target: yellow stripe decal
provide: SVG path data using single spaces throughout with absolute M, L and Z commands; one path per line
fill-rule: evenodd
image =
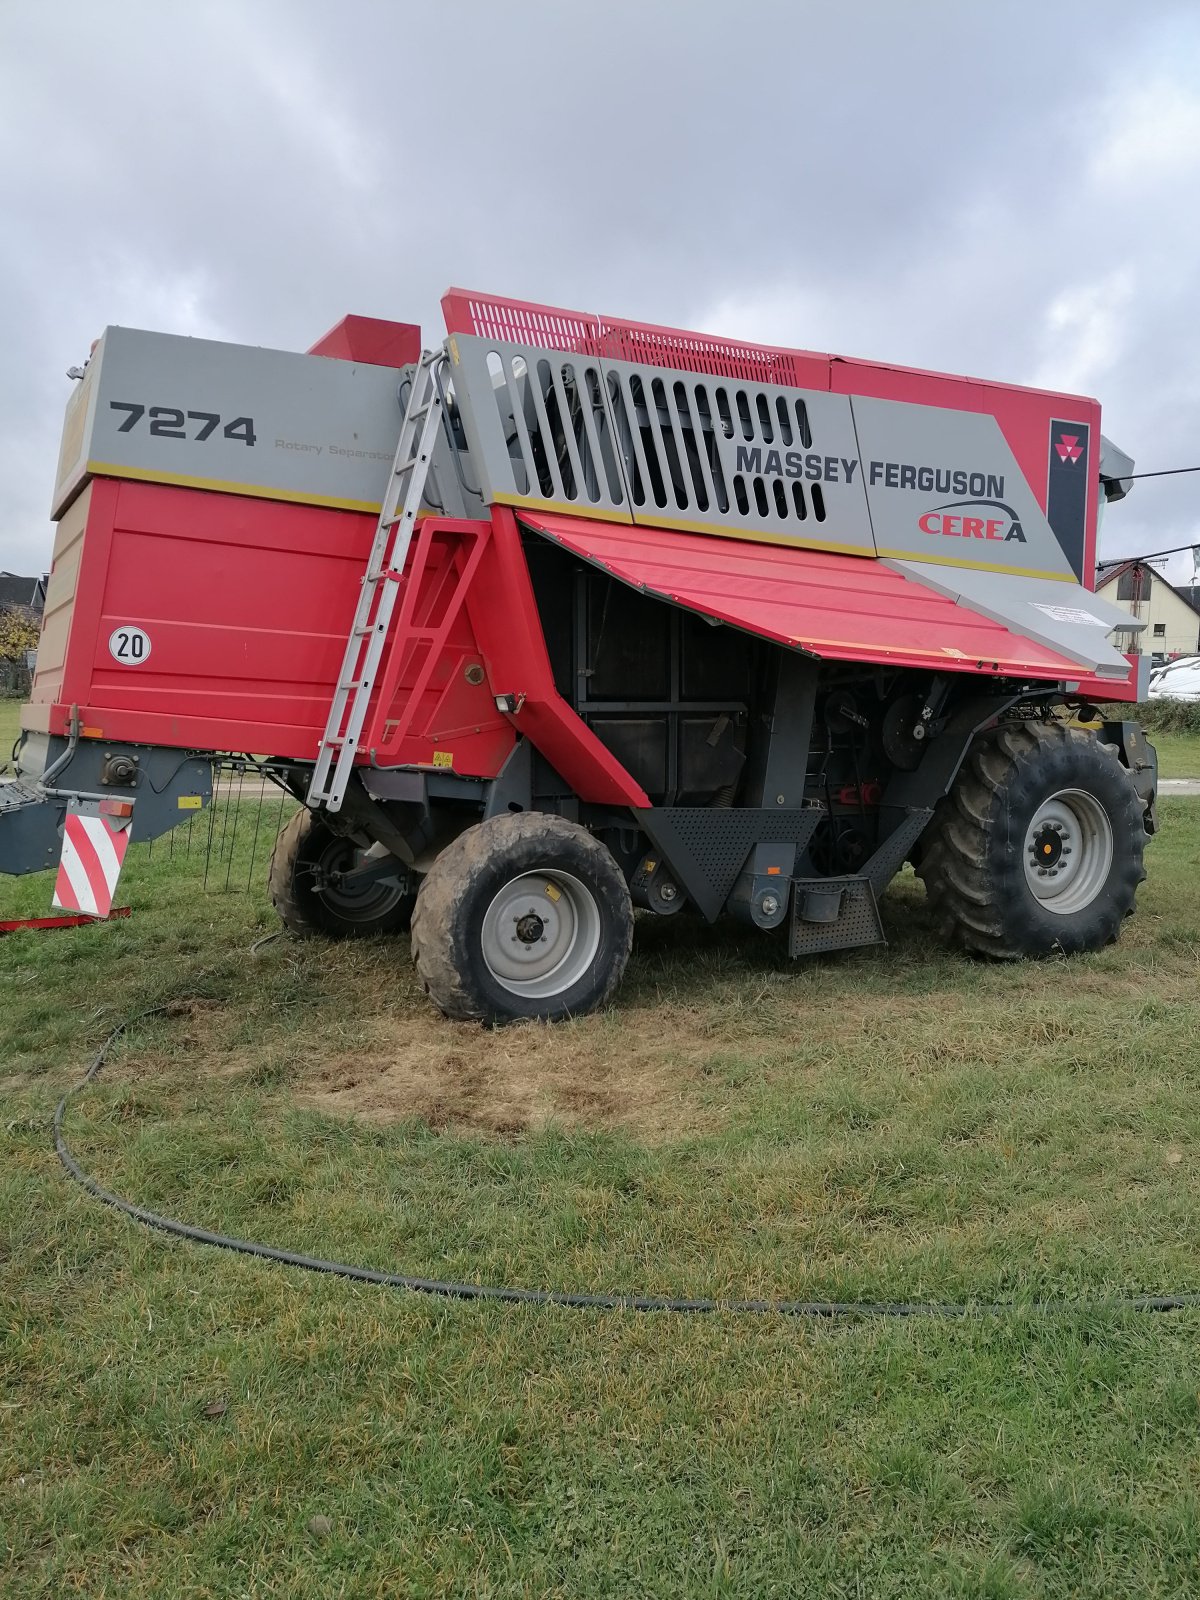
M 365 502 L 309 493 L 293 492 L 270 487 L 170 473 L 154 470 L 133 468 L 119 464 L 88 460 L 86 470 L 91 474 L 113 478 L 152 482 L 266 499 L 374 514 L 381 510 L 381 502 Z
M 590 506 L 576 502 L 559 502 L 536 497 L 502 493 L 496 493 L 492 495 L 493 502 L 520 508 L 567 515 L 590 520 L 600 520 L 630 524 L 633 520 L 632 514 L 627 511 Z
M 899 560 L 1024 577 L 1075 584 L 1077 581 L 1073 573 L 1064 574 L 999 564 L 962 561 L 951 557 L 914 551 L 880 547 L 878 554 L 881 559 Z

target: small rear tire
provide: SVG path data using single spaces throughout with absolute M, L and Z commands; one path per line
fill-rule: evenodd
M 527 812 L 499 816 L 467 829 L 439 854 L 421 884 L 412 924 L 413 957 L 426 992 L 443 1013 L 452 1019 L 500 1022 L 518 1019 L 559 1020 L 593 1011 L 610 1000 L 624 972 L 632 944 L 633 910 L 626 880 L 611 852 L 584 828 L 553 815 Z
M 285 926 L 295 935 L 347 938 L 408 931 L 416 898 L 403 867 L 396 862 L 398 881 L 386 882 L 368 880 L 358 885 L 333 886 L 328 876 L 349 871 L 361 861 L 361 854 L 351 839 L 335 833 L 318 815 L 303 808 L 281 829 L 273 851 L 269 879 L 269 896 Z
M 940 804 L 924 837 L 918 865 L 942 937 L 976 954 L 1002 959 L 1097 950 L 1117 939 L 1123 920 L 1134 911 L 1137 886 L 1143 881 L 1144 824 L 1138 795 L 1115 750 L 1082 730 L 1059 723 L 1016 722 L 1000 725 L 976 739 L 949 794 Z

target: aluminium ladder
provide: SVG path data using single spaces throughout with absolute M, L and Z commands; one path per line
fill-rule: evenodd
M 322 803 L 330 812 L 340 809 L 358 748 L 423 495 L 442 410 L 437 371 L 445 355 L 439 350 L 423 352 L 412 381 L 389 484 L 383 499 L 376 532 L 326 726 L 308 790 L 306 803 L 311 809 Z

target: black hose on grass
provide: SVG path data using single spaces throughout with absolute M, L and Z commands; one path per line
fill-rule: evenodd
M 1031 1301 L 1026 1307 L 1014 1302 L 971 1303 L 763 1300 L 725 1300 L 629 1294 L 596 1294 L 471 1283 L 421 1277 L 328 1260 L 204 1229 L 148 1210 L 102 1187 L 80 1167 L 66 1142 L 63 1129 L 67 1104 L 98 1077 L 116 1040 L 143 1019 L 173 1011 L 182 1001 L 154 1005 L 117 1025 L 103 1041 L 84 1076 L 60 1097 L 53 1119 L 56 1153 L 67 1172 L 92 1196 L 142 1224 L 191 1241 L 314 1272 L 451 1299 L 598 1310 L 693 1314 L 718 1312 L 826 1319 L 887 1317 L 968 1318 L 1024 1310 L 1046 1313 L 1091 1310 L 1161 1312 L 1200 1308 L 1200 1293 L 1188 1292 L 1160 1295 L 1124 1295 L 1091 1302 L 1058 1298 Z

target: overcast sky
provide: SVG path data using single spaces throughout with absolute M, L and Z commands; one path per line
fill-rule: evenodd
M 0 568 L 31 573 L 49 565 L 48 507 L 70 367 L 108 322 L 301 350 L 346 311 L 423 322 L 427 342 L 442 335 L 438 298 L 450 283 L 627 317 L 1094 394 L 1104 405 L 1104 430 L 1147 469 L 1200 463 L 1200 5 L 1098 0 L 874 0 L 731 4 L 708 0 L 429 0 L 423 5 L 377 0 L 0 0 Z M 1105 521 L 1103 555 L 1146 551 L 1200 538 L 1200 475 L 1144 482 Z

